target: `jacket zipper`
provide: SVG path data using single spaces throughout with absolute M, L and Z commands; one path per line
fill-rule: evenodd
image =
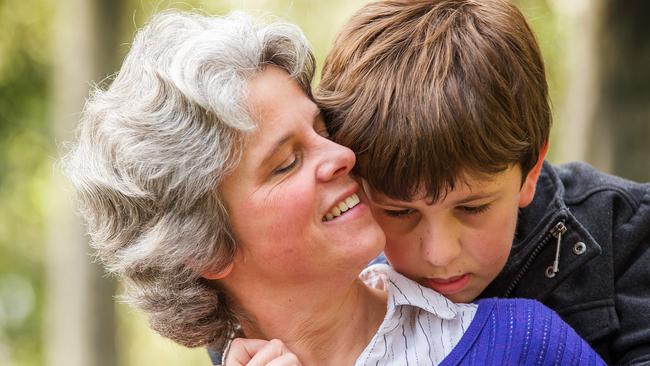
M 546 269 L 545 274 L 547 278 L 553 278 L 559 271 L 559 261 L 561 245 L 562 236 L 567 230 L 567 229 L 563 222 L 559 222 L 551 231 L 552 235 L 557 238 L 556 249 L 555 257 L 553 263 Z
M 505 292 L 504 297 L 510 297 L 515 288 L 518 284 L 541 251 L 552 238 L 558 239 L 556 251 L 556 257 L 553 265 L 548 268 L 559 270 L 558 266 L 559 260 L 559 250 L 562 235 L 567 231 L 567 227 L 565 226 L 564 221 L 559 221 L 556 225 L 549 230 L 549 234 L 544 237 L 542 241 L 538 244 L 530 254 L 528 259 L 514 280 Z M 556 271 L 553 276 L 557 273 Z

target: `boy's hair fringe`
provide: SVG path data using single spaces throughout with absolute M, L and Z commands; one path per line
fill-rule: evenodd
M 519 10 L 507 0 L 391 0 L 368 4 L 355 14 L 340 33 L 325 63 L 316 96 L 335 141 L 354 149 L 359 159 L 358 172 L 372 187 L 395 199 L 410 200 L 423 193 L 435 202 L 467 176 L 478 177 L 496 173 L 517 164 L 522 168 L 522 181 L 537 161 L 541 150 L 547 142 L 551 125 L 551 116 L 543 61 L 535 37 Z

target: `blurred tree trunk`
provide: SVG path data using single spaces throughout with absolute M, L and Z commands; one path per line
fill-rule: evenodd
M 598 41 L 596 37 L 601 6 L 603 0 L 551 0 L 551 4 L 562 19 L 567 28 L 564 48 L 566 53 L 561 61 L 564 65 L 565 98 L 561 101 L 560 122 L 555 127 L 559 129 L 558 140 L 550 142 L 559 144 L 559 162 L 578 160 L 587 161 L 594 164 L 593 159 L 588 158 L 589 140 L 589 132 L 593 126 L 596 101 L 598 97 L 598 60 L 595 49 Z
M 590 132 L 591 136 L 588 156 L 593 157 L 594 163 L 601 168 L 614 174 L 638 181 L 650 181 L 650 29 L 647 25 L 647 16 L 650 12 L 650 3 L 644 0 L 604 0 L 597 35 L 598 88 L 597 92 L 599 97 L 595 105 L 594 122 Z
M 561 16 L 565 17 L 565 23 L 568 27 L 566 43 L 566 96 L 561 104 L 559 140 L 560 161 L 583 160 L 606 172 L 639 181 L 650 181 L 650 29 L 645 25 L 647 16 L 650 11 L 650 3 L 643 0 L 618 1 L 614 0 L 549 0 Z
M 115 283 L 104 276 L 100 266 L 93 263 L 81 219 L 74 212 L 70 188 L 56 167 L 53 171 L 51 185 L 53 201 L 49 208 L 47 254 L 47 291 L 44 338 L 46 365 L 57 366 L 100 366 L 117 365 L 117 358 L 115 343 L 114 295 Z M 92 81 L 98 81 L 114 70 L 118 53 L 119 23 L 122 1 L 112 0 L 61 0 L 56 3 L 52 45 L 54 64 L 52 86 L 52 129 L 57 145 L 73 139 L 75 129 Z

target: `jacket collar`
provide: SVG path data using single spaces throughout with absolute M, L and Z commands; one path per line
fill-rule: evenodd
M 520 210 L 513 244 L 507 264 L 499 275 L 479 297 L 512 296 L 542 299 L 576 268 L 601 253 L 601 248 L 591 235 L 572 213 L 564 200 L 565 186 L 553 166 L 545 160 L 536 188 L 535 198 L 528 207 Z M 560 242 L 560 270 L 555 277 L 550 278 L 545 275 L 546 269 L 553 263 L 557 239 L 551 232 L 561 222 L 567 229 Z M 577 257 L 570 255 L 571 249 L 578 242 L 584 243 L 587 248 L 586 254 Z M 531 286 L 518 286 L 523 283 Z M 553 250 L 548 250 L 549 245 Z

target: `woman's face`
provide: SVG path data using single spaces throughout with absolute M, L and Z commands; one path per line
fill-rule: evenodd
M 220 190 L 226 203 L 232 228 L 239 248 L 230 276 L 247 277 L 262 288 L 269 284 L 287 283 L 308 284 L 320 280 L 333 280 L 333 275 L 342 271 L 355 274 L 383 249 L 385 239 L 383 233 L 373 218 L 359 184 L 348 175 L 356 161 L 352 151 L 331 141 L 317 107 L 305 94 L 296 82 L 283 70 L 270 66 L 250 80 L 248 104 L 259 127 L 247 136 L 240 165 L 221 183 Z

